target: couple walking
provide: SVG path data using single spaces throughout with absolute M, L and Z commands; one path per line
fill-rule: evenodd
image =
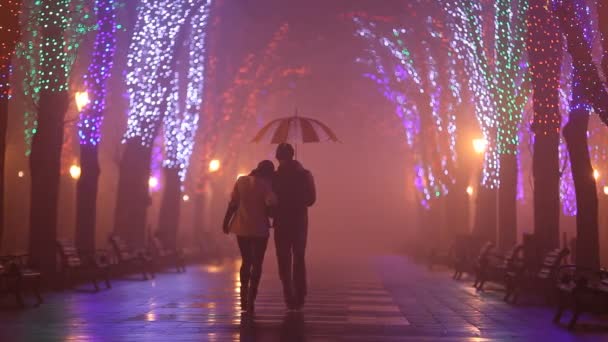
M 280 278 L 282 282 L 285 302 L 289 310 L 300 310 L 304 304 L 307 290 L 306 285 L 305 254 L 308 221 L 307 208 L 313 205 L 316 199 L 316 192 L 312 174 L 294 159 L 294 149 L 289 143 L 283 143 L 277 146 L 276 155 L 279 165 L 276 171 L 273 162 L 265 159 L 247 176 L 240 177 L 235 185 L 223 224 L 224 234 L 232 233 L 236 235 L 242 261 L 240 272 L 241 309 L 252 314 L 262 272 L 262 265 L 269 237 L 269 229 L 274 226 L 274 237 Z M 270 224 L 271 217 L 274 222 Z

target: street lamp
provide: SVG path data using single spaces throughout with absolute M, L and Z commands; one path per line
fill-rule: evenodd
M 470 196 L 472 196 L 474 191 L 473 187 L 472 186 L 468 186 L 466 189 L 467 194 Z
M 76 105 L 79 112 L 86 106 L 90 103 L 90 100 L 87 92 L 85 91 L 83 92 L 76 92 L 75 97 Z
M 488 144 L 487 140 L 486 140 L 482 138 L 475 138 L 477 139 L 473 139 L 472 144 L 473 142 L 473 147 L 476 153 L 481 154 L 485 152 Z
M 214 159 L 210 161 L 209 166 L 209 172 L 213 173 L 219 171 L 221 164 L 219 160 L 218 159 Z
M 158 187 L 159 183 L 158 178 L 154 176 L 151 176 L 148 183 L 149 187 L 151 190 L 155 190 Z
M 78 180 L 81 174 L 81 168 L 77 165 L 72 165 L 69 170 L 70 175 L 74 180 Z

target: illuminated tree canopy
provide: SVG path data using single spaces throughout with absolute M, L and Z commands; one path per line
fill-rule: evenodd
M 404 128 L 407 143 L 414 155 L 416 186 L 421 194 L 421 202 L 426 208 L 433 199 L 447 194 L 451 185 L 455 183 L 454 170 L 457 157 L 456 148 L 456 112 L 461 102 L 462 85 L 458 73 L 458 60 L 448 44 L 445 30 L 441 24 L 429 16 L 425 20 L 422 30 L 413 28 L 392 29 L 390 34 L 382 35 L 377 23 L 366 23 L 361 19 L 356 18 L 355 22 L 358 26 L 357 35 L 369 42 L 368 57 L 357 59 L 371 68 L 373 72 L 364 75 L 375 82 L 385 97 L 395 105 L 397 115 L 400 119 Z

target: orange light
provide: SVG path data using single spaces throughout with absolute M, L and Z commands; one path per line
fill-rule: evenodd
M 594 169 L 593 172 L 593 176 L 595 180 L 598 180 L 600 178 L 600 174 L 598 170 Z
M 472 186 L 468 186 L 466 189 L 466 191 L 469 196 L 473 195 L 474 190 Z
M 76 104 L 78 111 L 80 111 L 91 102 L 90 101 L 87 91 L 83 92 L 76 92 L 75 97 Z
M 24 176 L 24 171 L 18 171 L 18 174 L 17 174 L 19 178 L 23 178 Z
M 487 140 L 486 140 L 482 138 L 478 138 L 472 140 L 474 150 L 476 153 L 481 154 L 485 152 L 488 144 Z
M 72 165 L 69 170 L 70 175 L 73 179 L 78 180 L 81 174 L 81 168 L 77 165 Z
M 210 161 L 209 166 L 209 172 L 216 172 L 220 169 L 221 165 L 221 163 L 219 160 L 215 159 L 214 159 Z
M 603 189 L 604 194 L 607 195 L 608 195 L 608 186 L 604 186 Z
M 159 183 L 158 179 L 156 177 L 152 176 L 149 178 L 149 182 L 148 182 L 150 190 L 151 189 L 156 189 L 158 187 Z
M 184 202 L 185 202 L 189 201 L 190 197 L 188 196 L 190 195 L 184 194 L 182 198 Z

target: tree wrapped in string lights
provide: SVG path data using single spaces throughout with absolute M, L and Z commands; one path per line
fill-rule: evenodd
M 80 163 L 81 173 L 77 183 L 76 218 L 76 244 L 82 250 L 95 250 L 95 242 L 96 205 L 98 181 L 100 171 L 98 157 L 98 150 L 101 139 L 101 128 L 106 106 L 107 82 L 112 70 L 116 46 L 116 24 L 117 0 L 95 0 L 95 11 L 97 18 L 97 31 L 94 44 L 92 58 L 85 76 L 85 91 L 88 97 L 89 103 L 84 106 L 80 114 L 78 130 L 80 149 Z
M 541 251 L 545 251 L 559 247 L 560 182 L 559 146 L 561 125 L 560 102 L 560 80 L 562 63 L 563 47 L 559 24 L 544 0 L 530 0 L 527 21 L 528 30 L 527 39 L 527 50 L 530 65 L 534 115 L 532 119 L 531 131 L 534 135 L 532 174 L 534 181 L 534 231 Z
M 445 0 L 443 3 L 450 19 L 448 23 L 454 35 L 453 47 L 464 60 L 465 69 L 469 80 L 469 87 L 473 92 L 477 117 L 487 143 L 481 189 L 478 196 L 479 201 L 475 229 L 479 235 L 492 241 L 496 240 L 495 222 L 498 222 L 498 241 L 500 246 L 507 248 L 516 242 L 516 222 L 517 150 L 523 110 L 529 94 L 527 64 L 525 60 L 525 44 L 527 0 L 510 1 L 506 0 L 498 0 L 493 3 L 492 19 L 485 15 L 484 2 L 476 0 Z
M 17 47 L 18 64 L 22 77 L 21 92 L 24 98 L 24 124 L 25 128 L 24 135 L 26 146 L 26 155 L 30 154 L 33 137 L 38 131 L 38 113 L 40 93 L 47 81 L 42 78 L 43 74 L 41 70 L 42 60 L 44 58 L 43 51 L 40 47 L 43 43 L 43 22 L 47 11 L 52 10 L 40 1 L 34 0 L 24 1 L 24 17 L 28 18 L 24 21 L 22 30 L 23 38 Z M 62 34 L 64 49 L 62 57 L 65 61 L 63 65 L 68 80 L 80 46 L 85 34 L 95 28 L 92 18 L 91 11 L 86 0 L 70 0 L 65 6 L 61 5 L 63 18 L 62 19 L 65 29 Z
M 146 226 L 146 210 L 150 201 L 148 190 L 152 145 L 163 123 L 166 114 L 170 107 L 169 97 L 173 96 L 175 72 L 179 56 L 189 31 L 192 19 L 207 2 L 206 0 L 194 2 L 184 0 L 178 1 L 158 1 L 144 0 L 139 6 L 135 31 L 129 51 L 127 67 L 127 84 L 130 104 L 127 122 L 127 130 L 124 137 L 124 151 L 120 168 L 114 230 L 134 246 L 143 246 Z
M 598 206 L 597 188 L 587 142 L 587 135 L 590 109 L 593 109 L 604 123 L 608 125 L 608 94 L 594 62 L 591 50 L 589 20 L 586 6 L 582 1 L 568 0 L 554 0 L 553 9 L 559 20 L 561 30 L 567 40 L 567 48 L 572 58 L 573 69 L 572 86 L 572 100 L 570 106 L 570 114 L 568 122 L 564 128 L 564 135 L 568 148 L 576 194 L 577 206 L 577 265 L 593 268 L 600 268 L 599 251 Z M 600 33 L 604 32 L 600 24 Z M 598 9 L 603 10 L 603 5 Z
M 424 27 L 422 33 L 412 29 L 393 29 L 390 36 L 379 35 L 375 33 L 378 29 L 375 24 L 367 24 L 359 19 L 354 19 L 359 28 L 357 32 L 359 36 L 370 42 L 369 59 L 360 58 L 359 61 L 369 65 L 375 72 L 364 75 L 375 81 L 387 99 L 395 104 L 397 116 L 403 121 L 407 142 L 415 156 L 416 179 L 415 183 L 421 195 L 421 204 L 428 209 L 437 198 L 446 195 L 455 183 L 454 166 L 456 162 L 456 111 L 460 104 L 460 84 L 457 75 L 455 54 L 448 58 L 449 46 L 445 46 L 443 34 L 429 21 Z M 377 51 L 383 49 L 391 59 L 387 64 Z
M 32 140 L 30 159 L 31 178 L 30 237 L 29 249 L 32 261 L 45 272 L 53 272 L 55 268 L 55 249 L 51 241 L 55 241 L 57 232 L 57 214 L 60 174 L 61 149 L 63 140 L 63 123 L 69 100 L 68 93 L 68 77 L 71 65 L 70 56 L 74 53 L 69 50 L 71 46 L 65 36 L 72 23 L 69 13 L 71 6 L 71 0 L 41 0 L 33 3 L 28 23 L 37 22 L 37 34 L 27 32 L 36 39 L 37 44 L 28 48 L 37 51 L 37 58 L 33 58 L 35 85 L 32 89 L 37 100 L 37 127 Z
M 228 123 L 232 125 L 231 134 L 226 136 L 225 147 L 227 153 L 224 159 L 224 166 L 232 166 L 235 171 L 237 167 L 236 162 L 238 155 L 238 146 L 250 138 L 245 136 L 246 128 L 250 126 L 258 111 L 258 99 L 262 91 L 266 89 L 271 85 L 276 83 L 286 69 L 279 64 L 280 59 L 279 48 L 283 47 L 290 28 L 287 23 L 282 23 L 274 32 L 272 36 L 265 46 L 262 53 L 257 55 L 253 53 L 248 54 L 242 65 L 247 66 L 243 71 L 239 70 L 232 88 L 224 92 L 226 104 L 223 109 L 224 116 L 232 118 Z
M 11 94 L 10 81 L 12 70 L 12 66 L 11 61 L 15 51 L 20 34 L 19 17 L 21 13 L 21 1 L 15 0 L 8 0 L 0 3 L 0 250 L 2 246 L 4 227 L 4 183 L 5 165 L 4 165 L 6 150 L 6 135 L 8 120 L 8 105 Z
M 174 72 L 175 77 L 172 81 L 172 93 L 164 100 L 168 102 L 163 126 L 165 154 L 163 163 L 164 189 L 159 218 L 159 234 L 168 246 L 175 248 L 179 223 L 182 185 L 185 180 L 187 171 L 189 167 L 199 120 L 204 92 L 206 58 L 207 54 L 205 46 L 207 25 L 210 13 L 210 0 L 206 0 L 198 9 L 193 9 L 191 21 L 185 24 L 189 29 L 189 34 L 185 40 L 187 44 L 184 69 L 178 67 Z M 179 86 L 185 83 L 185 87 Z

